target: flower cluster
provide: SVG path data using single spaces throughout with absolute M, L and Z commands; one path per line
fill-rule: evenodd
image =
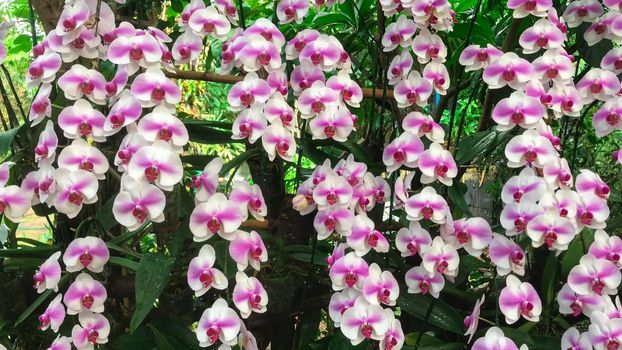
M 104 304 L 107 298 L 107 293 L 103 284 L 91 275 L 102 273 L 110 255 L 107 247 L 104 241 L 96 237 L 75 238 L 69 245 L 61 257 L 67 273 L 78 273 L 63 295 L 59 293 L 49 304 L 43 313 L 38 317 L 39 329 L 43 331 L 50 329 L 57 334 L 67 315 L 78 315 L 78 324 L 74 325 L 70 337 L 59 335 L 48 348 L 54 350 L 70 350 L 72 342 L 77 349 L 91 350 L 98 344 L 104 344 L 108 342 L 108 336 L 110 332 L 110 325 L 108 319 L 102 315 L 105 309 Z M 59 260 L 62 252 L 56 252 L 40 265 L 33 277 L 33 286 L 39 294 L 47 290 L 58 292 L 62 272 Z
M 217 157 L 206 165 L 204 172 L 199 176 L 193 178 L 192 186 L 196 189 L 195 198 L 196 206 L 191 214 L 189 224 L 195 242 L 205 242 L 216 235 L 229 242 L 228 253 L 237 265 L 238 271 L 235 277 L 232 299 L 242 318 L 246 319 L 253 313 L 263 313 L 267 311 L 268 295 L 261 282 L 255 276 L 248 276 L 245 272 L 249 265 L 256 271 L 260 271 L 260 265 L 268 260 L 267 249 L 260 235 L 256 231 L 247 232 L 239 229 L 242 223 L 250 215 L 257 220 L 263 221 L 268 210 L 259 185 L 241 181 L 237 181 L 228 199 L 224 194 L 217 192 L 219 180 L 218 174 L 223 166 L 223 160 Z M 224 299 L 219 298 L 212 306 L 204 311 L 198 323 L 196 334 L 201 347 L 207 347 L 219 341 L 225 346 L 240 345 L 247 349 L 256 348 L 254 337 L 246 328 L 237 313 L 229 307 Z M 226 290 L 230 284 L 226 275 L 215 267 L 216 255 L 215 249 L 210 244 L 203 244 L 197 257 L 193 258 L 188 266 L 187 279 L 188 284 L 198 298 L 211 289 Z
M 324 35 L 314 30 L 303 30 L 288 42 L 276 26 L 267 19 L 259 19 L 246 29 L 231 29 L 236 22 L 234 17 L 228 16 L 218 5 L 206 6 L 201 1 L 192 1 L 184 10 L 181 16 L 189 19 L 181 25 L 184 32 L 173 45 L 173 57 L 184 57 L 178 63 L 194 61 L 202 49 L 202 39 L 208 35 L 218 40 L 223 40 L 220 72 L 226 73 L 235 68 L 245 72 L 245 78 L 233 86 L 227 96 L 230 110 L 240 113 L 232 125 L 233 139 L 245 139 L 252 144 L 260 139 L 271 161 L 277 156 L 291 162 L 297 148 L 294 133 L 297 127 L 297 111 L 303 120 L 309 120 L 309 128 L 314 139 L 331 139 L 344 143 L 354 129 L 357 118 L 346 106 L 359 107 L 363 94 L 358 84 L 350 79 L 351 63 L 348 55 L 335 37 Z M 282 1 L 277 6 L 277 12 L 283 23 L 302 19 L 307 12 L 309 4 L 304 1 Z M 288 78 L 285 72 L 285 60 L 299 60 Z M 288 101 L 289 84 L 296 98 L 294 110 Z M 334 72 L 332 76 L 325 75 Z

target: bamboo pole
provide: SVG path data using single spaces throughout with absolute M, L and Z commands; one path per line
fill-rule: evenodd
M 174 72 L 165 72 L 165 75 L 170 78 L 177 79 L 190 80 L 214 82 L 219 83 L 234 84 L 244 79 L 244 76 L 226 75 L 210 72 L 177 70 Z M 393 90 L 387 90 L 386 96 L 383 96 L 383 89 L 361 88 L 364 98 L 372 98 L 381 99 L 385 98 L 389 99 L 393 99 Z

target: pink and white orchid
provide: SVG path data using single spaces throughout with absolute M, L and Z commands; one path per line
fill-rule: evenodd
M 214 267 L 216 256 L 215 249 L 211 246 L 206 244 L 201 247 L 198 255 L 191 260 L 188 267 L 187 278 L 188 285 L 194 292 L 196 297 L 202 296 L 212 288 L 220 290 L 226 289 L 228 285 L 228 280 L 222 272 Z

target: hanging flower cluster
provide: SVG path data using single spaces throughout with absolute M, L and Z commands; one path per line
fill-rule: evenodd
M 229 242 L 228 253 L 237 265 L 238 271 L 235 277 L 232 299 L 242 318 L 246 319 L 253 313 L 263 313 L 267 311 L 268 297 L 266 290 L 258 279 L 245 273 L 249 265 L 256 271 L 260 271 L 260 265 L 268 260 L 267 249 L 260 235 L 254 231 L 248 232 L 239 230 L 242 223 L 250 215 L 257 220 L 263 221 L 268 210 L 260 188 L 243 181 L 238 181 L 228 199 L 224 194 L 217 192 L 219 180 L 218 176 L 223 164 L 222 158 L 216 158 L 207 164 L 204 171 L 200 176 L 193 178 L 192 186 L 196 189 L 195 200 L 197 204 L 190 217 L 189 225 L 195 242 L 204 242 L 217 235 Z M 237 313 L 229 307 L 224 299 L 219 298 L 212 306 L 204 311 L 198 323 L 196 335 L 201 347 L 211 346 L 219 341 L 225 346 L 229 347 L 238 344 L 246 348 L 256 348 L 254 337 L 247 329 Z M 210 244 L 203 244 L 197 257 L 193 258 L 188 266 L 187 283 L 194 292 L 196 297 L 200 297 L 213 288 L 219 290 L 227 290 L 229 285 L 228 279 L 223 272 L 214 267 L 216 259 L 215 249 Z
M 105 309 L 104 305 L 107 298 L 107 291 L 103 284 L 92 276 L 102 273 L 110 255 L 107 247 L 104 241 L 96 237 L 74 238 L 61 257 L 67 273 L 78 273 L 63 295 L 59 293 L 49 304 L 43 313 L 38 317 L 40 330 L 44 331 L 50 329 L 57 334 L 67 315 L 78 315 L 78 324 L 74 325 L 70 337 L 59 335 L 48 349 L 69 350 L 72 344 L 78 349 L 93 349 L 98 344 L 107 344 L 110 327 L 108 319 L 102 314 Z M 49 289 L 58 292 L 62 272 L 59 260 L 62 252 L 55 252 L 41 265 L 33 277 L 33 286 L 39 294 Z
M 502 192 L 504 206 L 500 220 L 508 235 L 516 241 L 529 239 L 534 248 L 544 246 L 557 254 L 567 249 L 572 240 L 585 228 L 597 229 L 596 239 L 587 253 L 571 271 L 557 298 L 561 314 L 586 315 L 590 318 L 589 332 L 582 334 L 574 327 L 567 330 L 562 337 L 562 347 L 577 349 L 605 348 L 618 349 L 621 339 L 609 325 L 619 314 L 609 295 L 616 295 L 621 278 L 618 260 L 622 242 L 616 237 L 610 237 L 604 230 L 609 214 L 608 200 L 610 189 L 593 171 L 583 169 L 574 180 L 567 160 L 559 155 L 560 139 L 551 132 L 549 115 L 555 120 L 563 116 L 578 117 L 583 107 L 598 100 L 607 101 L 592 120 L 598 136 L 606 135 L 615 129 L 617 121 L 611 107 L 620 89 L 620 83 L 613 71 L 592 68 L 575 86 L 573 81 L 574 59 L 562 49 L 566 38 L 566 25 L 574 28 L 584 21 L 597 22 L 603 8 L 597 1 L 577 1 L 570 4 L 562 17 L 558 17 L 550 1 L 510 1 L 507 6 L 514 10 L 514 18 L 520 18 L 530 15 L 541 17 L 521 35 L 519 42 L 524 54 L 543 52 L 532 63 L 513 53 L 504 53 L 490 45 L 485 48 L 471 46 L 461 53 L 460 62 L 469 70 L 484 69 L 483 78 L 491 90 L 507 86 L 516 91 L 496 105 L 491 114 L 500 131 L 509 130 L 517 126 L 525 131 L 510 140 L 505 149 L 508 168 L 525 168 L 505 183 Z M 499 297 L 499 306 L 508 324 L 512 324 L 521 318 L 537 322 L 542 311 L 542 304 L 534 287 L 529 282 L 521 282 L 515 275 L 507 275 L 506 284 Z M 525 254 L 515 242 L 496 233 L 490 245 L 490 258 L 496 265 L 499 276 L 513 273 L 520 276 L 524 274 Z M 479 349 L 495 349 L 499 332 L 489 332 L 475 343 Z M 585 33 L 585 39 L 591 45 L 598 41 L 593 38 L 594 33 L 602 34 L 603 28 L 593 29 L 603 24 L 594 23 Z M 610 16 L 620 16 L 616 8 Z
M 354 129 L 357 117 L 350 112 L 347 106 L 358 107 L 363 97 L 361 87 L 350 79 L 351 63 L 348 55 L 335 37 L 324 35 L 314 30 L 303 30 L 287 43 L 284 36 L 274 24 L 266 19 L 260 19 L 244 30 L 236 28 L 231 35 L 232 25 L 237 25 L 237 15 L 225 10 L 233 5 L 224 6 L 212 5 L 206 7 L 202 1 L 193 1 L 183 10 L 181 27 L 184 32 L 173 45 L 173 57 L 178 58 L 175 63 L 186 63 L 195 60 L 202 49 L 203 38 L 208 35 L 219 40 L 225 40 L 222 47 L 221 73 L 226 73 L 236 68 L 247 73 L 243 79 L 232 87 L 227 98 L 230 110 L 240 112 L 233 124 L 233 139 L 247 139 L 251 144 L 260 139 L 271 161 L 277 156 L 291 162 L 297 147 L 294 135 L 297 126 L 296 110 L 303 120 L 310 120 L 309 127 L 314 139 L 331 139 L 344 143 Z M 310 5 L 304 1 L 281 1 L 277 6 L 277 14 L 283 23 L 302 20 Z M 294 67 L 288 81 L 283 58 L 283 50 L 287 61 L 298 60 L 299 64 Z M 295 104 L 296 112 L 288 102 L 288 82 L 296 99 Z M 325 74 L 336 72 L 329 78 Z

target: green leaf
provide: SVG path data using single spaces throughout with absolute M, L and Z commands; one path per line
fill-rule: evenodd
M 560 350 L 561 346 L 561 338 L 552 336 L 540 335 L 533 335 L 532 337 L 536 345 L 535 349 L 548 350 Z
M 118 224 L 113 214 L 112 209 L 116 196 L 112 196 L 107 200 L 97 213 L 95 218 L 101 225 L 106 232 Z
M 463 317 L 453 308 L 441 299 L 434 300 L 431 296 L 426 296 L 410 294 L 402 294 L 398 300 L 398 306 L 405 312 L 421 320 L 427 321 L 426 320 L 427 313 L 431 303 L 435 303 L 427 323 L 445 330 L 462 335 L 464 332 Z
M 455 159 L 458 165 L 466 165 L 476 158 L 487 155 L 498 149 L 510 139 L 511 134 L 507 132 L 499 132 L 492 129 L 487 130 L 475 133 L 466 137 L 460 142 L 459 147 L 456 153 Z
M 7 131 L 0 133 L 0 155 L 4 155 L 8 152 L 10 147 L 13 140 L 20 130 L 22 128 L 23 124 Z
M 529 349 L 534 349 L 535 345 L 534 341 L 529 334 L 526 333 L 514 328 L 504 327 L 499 327 L 503 330 L 504 335 L 514 341 L 518 348 L 525 343 Z
M 23 313 L 19 316 L 15 322 L 15 328 L 20 324 L 27 318 L 44 302 L 53 294 L 55 294 L 54 290 L 48 289 L 41 294 Z M 70 276 L 69 274 L 65 274 L 60 280 L 58 286 L 63 286 Z
M 228 174 L 228 172 L 240 165 L 242 163 L 260 154 L 260 150 L 258 148 L 250 149 L 239 155 L 230 161 L 224 164 L 221 170 L 219 175 L 223 176 L 224 175 Z
M 150 329 L 145 326 L 141 326 L 133 333 L 127 332 L 118 336 L 116 340 L 112 344 L 112 348 L 116 350 L 154 349 L 156 345 L 154 341 L 154 335 Z
M 297 347 L 300 349 L 304 347 L 315 339 L 317 335 L 321 318 L 321 311 L 319 308 L 317 309 L 305 311 L 302 315 L 299 323 L 297 327 Z
M 473 216 L 467 203 L 466 202 L 467 184 L 457 181 L 453 183 L 453 186 L 448 187 L 448 198 L 450 203 L 450 207 L 454 209 L 454 217 Z M 461 215 L 455 215 L 459 213 Z
M 176 348 L 171 344 L 169 342 L 163 334 L 156 328 L 151 325 L 149 325 L 149 327 L 152 331 L 154 335 L 154 339 L 156 343 L 158 349 L 165 350 L 176 350 Z
M 12 249 L 0 249 L 0 258 L 39 258 L 42 260 L 46 259 L 60 248 L 56 245 L 47 245 L 45 246 L 41 246 L 24 248 Z
M 215 251 L 216 257 L 216 263 L 228 279 L 234 277 L 237 271 L 237 265 L 230 256 L 229 251 L 228 253 L 229 241 L 221 240 L 214 242 L 213 246 Z
M 128 259 L 120 257 L 115 256 L 111 256 L 109 261 L 111 264 L 119 266 L 128 268 L 132 270 L 138 270 L 139 264 L 138 262 Z
M 550 305 L 554 301 L 556 293 L 555 292 L 557 284 L 557 269 L 558 263 L 556 255 L 554 251 L 550 251 L 545 263 L 544 269 L 542 277 L 542 295 L 544 299 L 545 305 Z
M 585 229 L 577 235 L 570 244 L 568 250 L 564 254 L 562 261 L 562 278 L 566 278 L 571 269 L 575 266 L 578 265 L 581 258 L 587 251 L 589 247 L 594 240 L 594 232 L 589 229 Z
M 190 140 L 194 142 L 205 144 L 218 144 L 237 143 L 241 143 L 245 140 L 236 140 L 232 139 L 232 134 L 230 130 L 220 129 L 205 125 L 197 123 L 185 123 L 186 127 L 188 130 Z
M 313 25 L 317 28 L 329 25 L 335 25 L 337 24 L 346 25 L 351 28 L 352 24 L 349 17 L 344 14 L 340 13 L 320 13 L 315 17 L 313 21 Z
M 174 263 L 174 259 L 170 257 L 159 254 L 144 254 L 140 261 L 136 274 L 135 283 L 136 308 L 132 316 L 129 327 L 130 332 L 134 332 L 142 322 L 153 307 L 157 299 L 167 284 L 170 276 L 170 272 Z

